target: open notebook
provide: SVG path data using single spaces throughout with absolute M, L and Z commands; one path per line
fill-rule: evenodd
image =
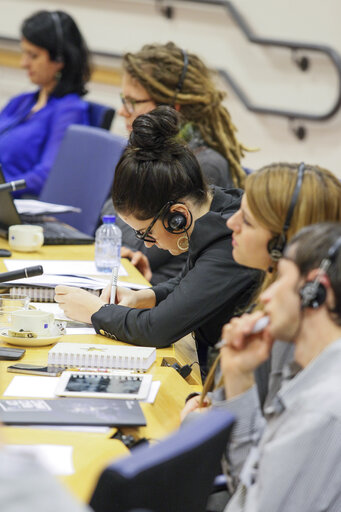
M 0 288 L 9 288 L 9 294 L 23 294 L 29 296 L 31 301 L 38 302 L 54 302 L 54 288 L 59 284 L 80 287 L 99 295 L 101 291 L 109 282 L 111 274 L 101 273 L 98 272 L 93 261 L 65 260 L 35 260 L 35 264 L 43 267 L 44 271 L 44 275 L 28 278 L 18 279 L 1 283 Z M 5 258 L 4 261 L 7 270 L 12 271 L 27 267 L 32 264 L 32 260 L 18 260 L 11 258 Z M 143 284 L 139 284 L 119 279 L 117 285 L 135 289 L 149 288 Z M 119 277 L 127 277 L 128 273 L 121 263 L 119 270 Z
M 12 225 L 27 223 L 42 226 L 44 233 L 44 245 L 77 245 L 92 244 L 95 238 L 83 233 L 69 225 L 54 220 L 48 221 L 34 215 L 28 216 L 20 215 L 18 212 L 12 197 L 11 192 L 2 190 L 0 202 L 0 236 L 7 238 L 8 228 Z M 0 167 L 0 184 L 7 183 Z

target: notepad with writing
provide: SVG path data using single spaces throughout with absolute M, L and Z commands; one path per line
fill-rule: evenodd
M 100 344 L 93 344 L 73 343 L 59 342 L 48 352 L 48 365 L 72 367 L 93 368 L 104 368 L 127 369 L 142 371 L 146 371 L 156 359 L 156 349 L 152 347 L 102 345 Z

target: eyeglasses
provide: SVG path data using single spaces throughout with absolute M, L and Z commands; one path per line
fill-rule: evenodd
M 121 92 L 120 97 L 123 105 L 125 109 L 128 114 L 133 114 L 135 110 L 135 105 L 137 104 L 149 102 L 154 101 L 151 99 L 145 99 L 137 100 L 130 98 L 125 97 Z
M 143 240 L 145 242 L 156 243 L 156 239 L 151 236 L 149 236 L 149 234 L 156 222 L 164 213 L 170 206 L 173 203 L 170 201 L 165 204 L 160 210 L 149 225 L 144 232 L 141 232 L 141 230 L 134 230 L 135 234 L 135 235 L 139 240 Z

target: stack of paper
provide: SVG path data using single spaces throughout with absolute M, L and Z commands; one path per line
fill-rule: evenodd
M 19 214 L 32 215 L 32 216 L 37 215 L 56 214 L 60 213 L 73 212 L 80 213 L 81 209 L 77 207 L 66 205 L 62 205 L 44 202 L 36 200 L 26 199 L 14 199 L 15 205 Z

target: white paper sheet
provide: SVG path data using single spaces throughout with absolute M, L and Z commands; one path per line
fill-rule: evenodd
M 73 286 L 91 289 L 95 290 L 102 289 L 106 286 L 107 282 L 98 278 L 94 278 L 83 276 L 76 276 L 56 274 L 57 275 L 45 274 L 41 275 L 27 278 L 17 279 L 13 281 L 7 281 L 7 283 L 11 283 L 14 287 L 19 286 L 22 284 L 27 285 L 40 286 L 44 287 L 53 288 L 58 285 L 62 285 Z
M 161 381 L 153 381 L 150 388 L 149 393 L 146 399 L 144 400 L 142 400 L 142 402 L 149 403 L 154 403 L 161 384 Z
M 34 215 L 53 214 L 58 213 L 73 212 L 80 213 L 82 209 L 77 207 L 72 206 L 49 203 L 36 200 L 28 199 L 14 199 L 15 205 L 19 214 Z
M 9 397 L 36 398 L 55 398 L 55 390 L 59 380 L 59 377 L 55 377 L 26 375 L 15 375 L 4 393 L 4 396 Z
M 73 452 L 73 446 L 57 445 L 38 444 L 36 445 L 7 445 L 5 449 L 14 452 L 26 453 L 35 457 L 41 465 L 54 475 L 70 475 L 75 472 L 72 458 Z
M 96 332 L 93 327 L 67 327 L 66 330 L 66 334 L 73 335 L 96 334 Z
M 100 276 L 104 278 L 110 279 L 111 274 L 107 273 L 99 272 L 96 268 L 94 261 L 72 260 L 33 260 L 25 260 L 5 259 L 4 262 L 9 271 L 15 270 L 34 265 L 42 265 L 44 269 L 44 274 L 59 275 L 90 276 Z M 119 276 L 126 276 L 129 275 L 121 263 L 119 270 Z

